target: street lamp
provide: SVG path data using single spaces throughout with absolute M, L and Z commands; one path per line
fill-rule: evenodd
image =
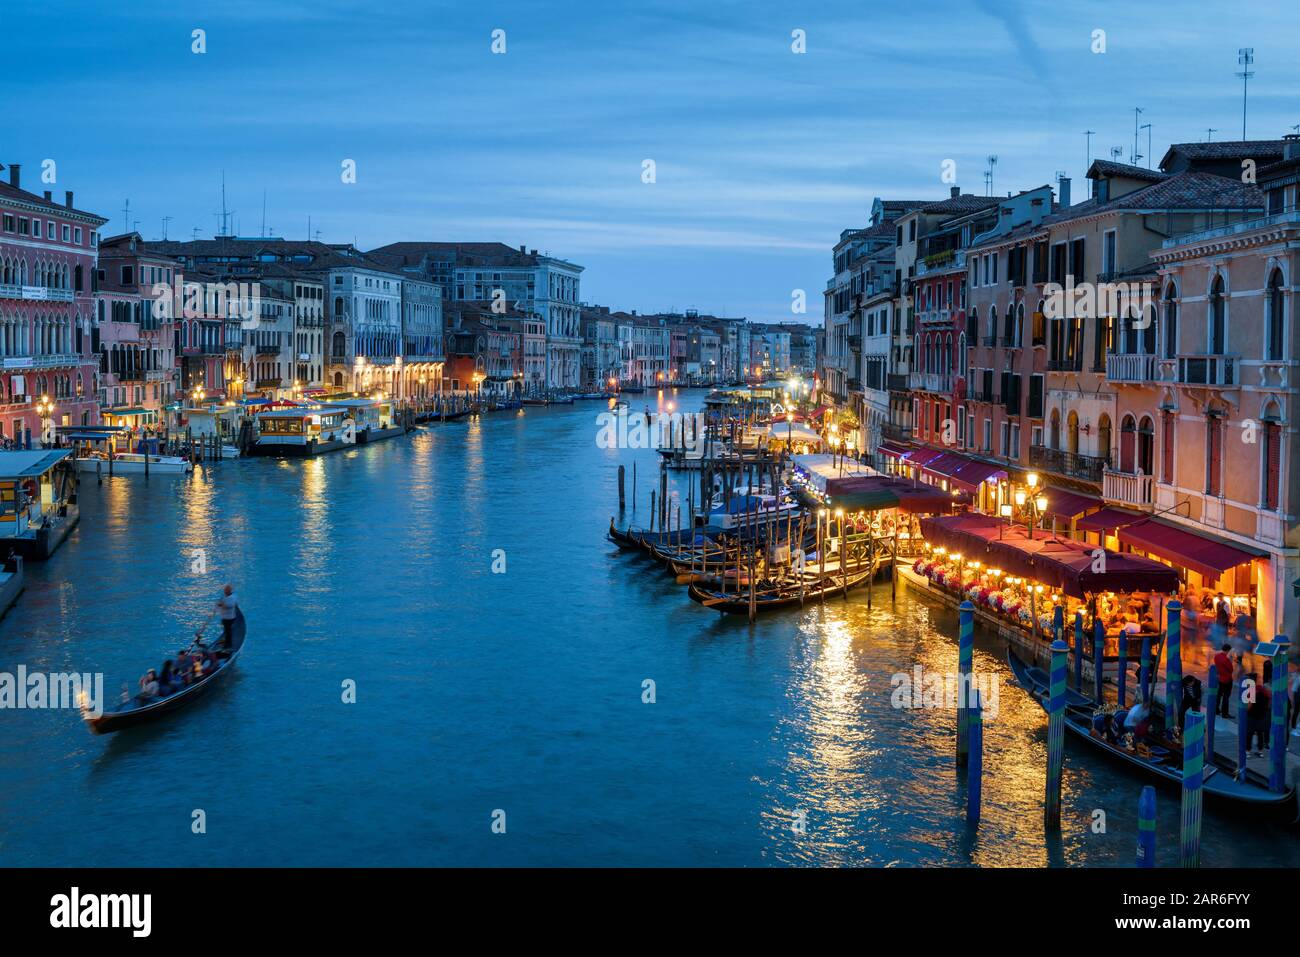
M 41 443 L 43 447 L 46 443 L 47 422 L 52 426 L 52 419 L 54 411 L 54 404 L 51 398 L 47 395 L 40 397 L 36 405 L 36 410 L 41 422 Z

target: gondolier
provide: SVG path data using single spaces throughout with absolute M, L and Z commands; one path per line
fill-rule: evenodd
M 223 632 L 219 647 L 223 650 L 229 650 L 232 639 L 232 629 L 239 612 L 237 600 L 231 584 L 227 583 L 224 587 L 222 595 L 215 603 L 214 610 L 202 627 L 196 634 L 201 636 L 214 616 L 220 615 Z

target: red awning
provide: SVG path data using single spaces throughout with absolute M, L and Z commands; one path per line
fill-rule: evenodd
M 927 448 L 917 448 L 909 451 L 903 456 L 904 460 L 910 465 L 919 466 L 923 466 L 942 455 L 946 454 L 939 450 Z
M 1146 516 L 1142 513 L 1138 513 L 1114 507 L 1105 507 L 1099 511 L 1085 516 L 1079 520 L 1076 527 L 1080 530 L 1110 532 L 1120 527 L 1144 520 Z M 1049 511 L 1051 504 L 1051 499 L 1049 494 Z
M 1048 533 L 1038 532 L 1031 540 L 1023 528 L 1005 524 L 993 516 L 972 513 L 921 519 L 922 531 L 928 543 L 959 551 L 969 559 L 977 558 L 1011 573 L 1045 583 L 1077 598 L 1084 598 L 1088 593 L 1106 591 L 1171 593 L 1179 588 L 1179 576 L 1174 569 L 1153 560 L 1126 553 L 1105 552 L 1105 563 L 1095 562 L 1096 547 L 1073 539 L 1055 538 Z
M 882 442 L 877 447 L 876 451 L 884 455 L 896 458 L 900 458 L 906 455 L 910 451 L 906 448 L 889 442 Z
M 944 452 L 924 463 L 923 470 L 933 475 L 943 478 L 954 478 L 960 466 L 970 462 L 962 456 Z
M 828 406 L 819 406 L 810 414 L 810 418 L 819 418 L 832 409 Z
M 1102 501 L 1098 498 L 1067 490 L 1049 486 L 1043 490 L 1047 500 L 1046 512 L 1059 518 L 1070 519 L 1092 508 L 1096 508 L 1102 505 Z
M 972 493 L 977 489 L 980 484 L 995 476 L 1005 476 L 1006 472 L 1000 465 L 971 459 L 967 459 L 965 464 L 959 467 L 953 479 Z
M 1216 579 L 1230 569 L 1249 562 L 1262 552 L 1252 552 L 1219 539 L 1186 530 L 1157 519 L 1152 518 L 1122 527 L 1119 531 L 1119 541 L 1151 553 L 1185 568 L 1195 571 L 1212 579 Z

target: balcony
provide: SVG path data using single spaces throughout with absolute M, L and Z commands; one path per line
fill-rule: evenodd
M 953 391 L 954 381 L 954 375 L 946 373 L 930 373 L 912 372 L 909 377 L 909 389 L 938 393 L 948 394 Z
M 1103 474 L 1103 496 L 1105 500 L 1140 509 L 1147 510 L 1152 508 L 1154 501 L 1153 492 L 1154 476 L 1139 473 L 1131 474 L 1107 468 Z
M 921 326 L 951 326 L 953 313 L 951 309 L 943 308 L 945 309 L 935 309 L 922 311 L 917 314 L 917 320 Z
M 7 371 L 14 371 L 37 370 L 76 366 L 83 361 L 82 357 L 76 354 L 52 354 L 36 356 L 16 357 L 6 357 L 0 360 L 0 369 Z
M 997 335 L 985 335 L 981 340 L 983 347 L 990 348 L 996 347 L 997 343 Z
M 887 375 L 886 386 L 888 391 L 895 392 L 905 392 L 909 391 L 908 375 L 899 373 L 890 373 Z
M 281 388 L 283 379 L 280 377 L 270 377 L 272 378 L 257 379 L 255 382 L 255 388 L 259 390 L 268 389 Z
M 898 424 L 891 422 L 886 422 L 881 425 L 881 434 L 885 439 L 900 442 L 906 442 L 911 440 L 912 436 L 912 430 L 910 426 Z
M 1124 383 L 1147 383 L 1156 381 L 1156 367 L 1154 355 L 1128 354 L 1108 354 L 1106 358 L 1105 374 L 1109 381 Z
M 38 286 L 25 286 L 13 284 L 0 284 L 0 298 L 14 299 L 30 301 L 48 301 L 73 302 L 76 294 L 72 290 L 56 289 Z
M 846 383 L 846 387 L 849 392 L 863 392 L 862 380 L 855 378 L 849 378 Z
M 848 348 L 852 351 L 857 352 L 861 352 L 862 338 L 860 335 L 852 335 L 847 336 Z
M 1108 458 L 1091 456 L 1040 446 L 1030 446 L 1030 466 L 1046 472 L 1095 483 L 1101 483 L 1103 475 L 1109 462 Z
M 965 250 L 948 250 L 928 255 L 916 263 L 916 275 L 920 277 L 932 273 L 956 269 L 964 269 L 966 264 L 966 255 Z
M 280 350 L 280 346 L 276 344 L 258 344 L 256 347 L 256 355 L 274 355 L 278 354 Z
M 1237 388 L 1240 384 L 1237 375 L 1236 365 L 1238 357 L 1218 354 L 1178 355 L 1176 370 L 1176 382 L 1181 385 L 1218 387 L 1219 388 Z

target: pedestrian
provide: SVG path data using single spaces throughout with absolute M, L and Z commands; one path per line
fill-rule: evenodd
M 1291 664 L 1292 670 L 1288 687 L 1288 726 L 1293 737 L 1300 736 L 1300 728 L 1297 728 L 1297 721 L 1300 717 L 1300 677 L 1300 663 L 1295 662 Z
M 1260 684 L 1255 673 L 1248 674 L 1249 687 L 1253 687 L 1254 700 L 1248 704 L 1245 719 L 1247 723 L 1247 749 L 1254 757 L 1262 756 L 1268 745 L 1269 731 L 1269 723 L 1271 719 L 1271 694 L 1266 684 Z
M 1217 673 L 1218 683 L 1215 707 L 1217 715 L 1226 718 L 1230 717 L 1229 705 L 1233 689 L 1234 666 L 1230 656 L 1231 646 L 1225 641 L 1219 652 L 1214 656 L 1213 663 Z

